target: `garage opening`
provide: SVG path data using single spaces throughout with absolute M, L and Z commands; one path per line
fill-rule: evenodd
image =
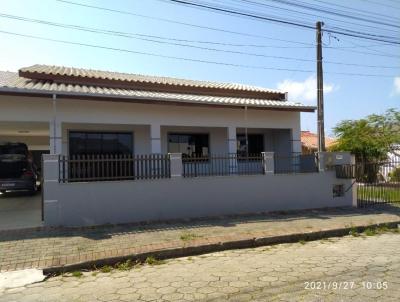
M 49 123 L 33 122 L 0 122 L 0 230 L 5 230 L 38 227 L 42 225 L 43 215 L 43 203 L 41 191 L 42 182 L 41 177 L 41 163 L 42 155 L 49 153 Z

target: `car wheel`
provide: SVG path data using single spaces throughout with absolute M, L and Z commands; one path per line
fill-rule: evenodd
M 36 182 L 37 181 L 34 181 L 31 189 L 29 192 L 29 193 L 33 195 L 36 194 L 37 190 L 38 192 L 38 188 Z

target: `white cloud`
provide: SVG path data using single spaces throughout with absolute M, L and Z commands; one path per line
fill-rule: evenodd
M 400 95 L 400 77 L 395 77 L 393 83 L 393 90 L 391 95 L 393 96 L 398 95 Z
M 316 87 L 317 85 L 317 81 L 315 76 L 311 76 L 301 82 L 289 79 L 285 79 L 277 84 L 277 88 L 282 91 L 288 92 L 289 100 L 298 101 L 306 103 L 314 103 L 317 98 L 317 91 Z M 339 88 L 333 84 L 326 83 L 328 84 L 324 84 L 324 94 L 330 93 Z

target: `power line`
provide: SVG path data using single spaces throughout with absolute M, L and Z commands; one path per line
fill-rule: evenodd
M 400 18 L 398 18 L 391 16 L 383 14 L 376 12 L 366 11 L 368 10 L 363 10 L 358 7 L 355 9 L 351 7 L 342 5 L 335 3 L 330 3 L 325 1 L 319 0 L 312 0 L 315 2 L 326 4 L 332 6 L 341 7 L 347 9 L 349 9 L 357 13 L 361 12 L 366 13 L 371 15 L 371 17 L 376 17 L 377 15 L 380 16 L 391 19 L 395 19 L 400 20 Z
M 367 18 L 362 17 L 355 15 L 350 15 L 342 13 L 337 10 L 333 11 L 330 11 L 329 9 L 314 7 L 304 2 L 300 1 L 292 2 L 284 0 L 269 0 L 271 1 L 281 3 L 289 6 L 293 6 L 304 9 L 316 11 L 332 15 L 340 16 L 341 17 L 354 19 L 362 21 L 373 24 L 378 24 L 387 26 L 391 27 L 400 28 L 400 26 L 397 24 L 390 23 L 386 23 L 386 21 L 382 21 L 378 20 L 375 15 L 374 21 L 372 21 L 370 16 L 366 16 Z M 358 15 L 364 16 L 362 14 L 358 13 Z
M 181 4 L 198 8 L 206 9 L 214 11 L 221 13 L 225 13 L 239 16 L 252 18 L 257 20 L 274 22 L 286 25 L 290 25 L 303 28 L 310 29 L 314 29 L 314 26 L 299 23 L 290 21 L 286 21 L 274 18 L 266 17 L 252 14 L 244 12 L 236 11 L 228 9 L 216 7 L 211 5 L 200 4 L 182 0 L 166 0 L 174 3 Z M 400 44 L 400 42 L 386 39 L 395 39 L 394 37 L 390 37 L 386 36 L 364 33 L 363 32 L 361 36 L 359 32 L 352 33 L 347 30 L 345 32 L 338 30 L 329 29 L 325 29 L 324 31 L 348 36 L 356 37 L 364 39 L 379 41 L 384 42 L 395 44 Z
M 183 57 L 172 56 L 155 53 L 138 51 L 134 50 L 119 48 L 105 46 L 64 40 L 48 38 L 32 35 L 22 34 L 13 32 L 5 31 L 0 30 L 0 33 L 22 37 L 59 43 L 73 45 L 82 46 L 92 48 L 129 53 L 163 58 L 200 63 L 220 65 L 231 67 L 235 67 L 253 69 L 273 70 L 278 71 L 292 71 L 308 73 L 313 73 L 313 70 L 306 70 L 283 68 L 279 68 L 263 66 L 255 65 L 248 65 L 226 62 L 214 61 L 198 59 Z M 375 77 L 383 77 L 392 78 L 396 75 L 376 74 L 354 73 L 336 72 L 326 72 L 330 74 L 352 76 Z
M 391 6 L 393 5 L 383 4 L 382 6 L 382 3 L 377 2 L 369 0 L 363 0 L 363 1 L 374 4 L 380 6 L 388 7 L 396 9 L 400 9 L 399 7 Z
M 320 18 L 319 17 L 321 16 L 315 14 L 304 12 L 298 10 L 294 10 L 286 8 L 280 7 L 275 6 L 264 3 L 256 2 L 258 1 L 244 0 L 235 0 L 233 1 L 239 2 L 243 2 L 258 6 L 276 9 L 278 10 L 282 10 L 286 12 L 294 12 L 298 14 L 311 16 Z M 390 31 L 395 33 L 400 34 L 400 32 L 395 30 L 389 29 L 377 28 L 376 26 L 360 24 L 361 23 L 356 23 L 348 21 L 340 20 L 328 17 L 324 17 L 324 19 L 330 20 L 338 22 L 364 27 L 376 29 L 387 31 Z M 161 1 L 166 1 L 164 0 L 158 0 Z
M 376 56 L 394 58 L 400 58 L 400 56 L 398 55 L 385 54 L 381 54 L 369 52 L 360 51 L 351 49 L 338 48 L 338 47 L 325 46 L 324 49 L 329 49 L 337 51 L 348 52 L 355 53 L 359 54 Z
M 177 0 L 165 0 L 172 2 L 189 6 L 194 6 L 194 7 L 206 9 L 216 11 L 221 13 L 225 13 L 230 14 L 251 18 L 264 21 L 270 21 L 286 25 L 297 26 L 295 27 L 310 29 L 314 30 L 314 26 L 298 22 L 290 21 L 268 17 L 261 16 L 252 14 L 250 13 L 234 11 L 230 9 L 227 9 L 210 5 L 198 3 L 193 3 L 189 1 Z
M 182 22 L 170 19 L 150 16 L 131 12 L 127 11 L 119 10 L 103 7 L 86 4 L 79 3 L 71 1 L 65 0 L 54 0 L 62 3 L 77 6 L 93 9 L 128 15 L 149 19 L 170 23 L 175 24 L 186 26 L 194 28 L 209 30 L 219 32 L 237 35 L 249 37 L 266 39 L 289 43 L 304 45 L 308 45 L 309 46 L 314 44 L 297 41 L 276 38 L 263 35 L 254 34 L 235 31 L 230 30 L 226 29 L 207 26 L 200 25 L 191 23 Z
M 175 20 L 162 18 L 139 14 L 127 11 L 118 10 L 105 7 L 96 6 L 92 5 L 79 3 L 71 1 L 65 0 L 55 0 L 61 3 L 77 6 L 109 12 L 122 14 L 135 16 L 155 20 L 170 23 L 177 24 L 190 27 L 219 32 L 243 36 L 255 38 L 259 38 L 272 40 L 310 46 L 315 47 L 314 44 L 297 41 L 281 39 L 269 37 L 264 35 L 260 35 L 241 32 L 233 31 L 221 28 L 212 27 L 199 25 L 199 24 L 188 23 L 176 21 Z M 372 39 L 376 41 L 387 43 L 387 45 L 397 46 L 397 44 L 393 44 L 393 42 L 380 41 L 379 39 Z M 374 53 L 363 53 L 366 54 L 375 55 Z M 353 51 L 356 53 L 362 53 L 362 52 Z M 397 57 L 395 56 L 387 56 L 390 57 Z
M 199 46 L 172 42 L 162 41 L 147 38 L 143 38 L 134 36 L 134 34 L 125 32 L 119 32 L 97 28 L 80 26 L 79 25 L 59 23 L 36 19 L 27 18 L 18 16 L 3 14 L 0 13 L 0 17 L 8 18 L 40 24 L 45 25 L 53 26 L 70 29 L 83 31 L 92 33 L 103 34 L 114 36 L 141 40 L 150 42 L 175 46 L 185 47 L 209 51 L 251 56 L 277 59 L 286 60 L 298 61 L 303 62 L 314 62 L 314 59 L 308 59 L 292 57 L 271 55 L 231 50 Z M 351 63 L 340 62 L 330 61 L 325 61 L 326 64 L 330 64 L 346 66 L 350 66 L 371 68 L 392 69 L 400 69 L 400 66 L 392 66 L 370 65 Z
M 221 42 L 200 40 L 182 39 L 163 36 L 155 35 L 151 35 L 140 33 L 136 33 L 116 31 L 106 29 L 102 29 L 90 27 L 86 27 L 77 25 L 54 22 L 43 20 L 23 17 L 21 16 L 12 15 L 0 13 L 0 17 L 16 20 L 30 22 L 45 25 L 68 28 L 71 29 L 82 30 L 97 33 L 114 35 L 115 36 L 128 36 L 133 38 L 138 37 L 142 37 L 162 40 L 183 42 L 216 45 L 238 47 L 270 48 L 312 48 L 316 47 L 312 44 L 308 44 L 311 46 L 286 46 L 276 45 L 254 44 L 249 44 L 227 43 Z

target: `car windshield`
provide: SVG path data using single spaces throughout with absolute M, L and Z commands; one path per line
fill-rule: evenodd
M 0 155 L 26 155 L 27 151 L 27 150 L 26 146 L 22 145 L 0 145 Z

